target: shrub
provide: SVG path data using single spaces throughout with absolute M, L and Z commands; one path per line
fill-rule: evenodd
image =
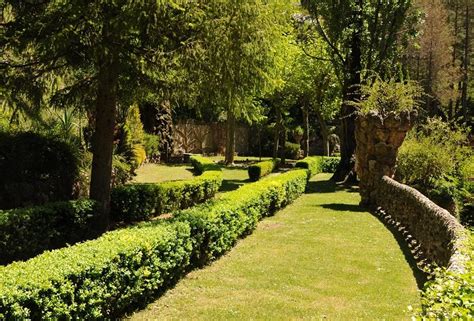
M 414 186 L 434 200 L 439 205 L 448 209 L 453 215 L 457 211 L 455 205 L 462 206 L 469 191 L 469 165 L 472 155 L 472 151 L 467 145 L 467 135 L 465 130 L 458 128 L 453 129 L 447 124 L 438 119 L 430 119 L 427 123 L 420 127 L 418 131 L 412 132 L 401 146 L 398 157 L 396 178 L 406 184 Z
M 5 209 L 43 204 L 49 202 L 69 200 L 73 197 L 74 186 L 79 174 L 78 158 L 71 146 L 55 138 L 51 138 L 30 132 L 16 134 L 6 133 L 0 133 L 0 208 Z
M 438 320 L 467 320 L 473 318 L 474 300 L 473 302 L 474 288 L 474 238 L 471 234 L 470 240 L 470 244 L 467 245 L 466 254 L 470 259 L 466 264 L 464 273 L 459 272 L 449 271 L 439 268 L 435 270 L 432 280 L 426 283 L 422 296 L 421 303 L 421 308 L 417 313 L 416 317 L 421 319 Z
M 174 220 L 190 223 L 194 250 L 191 262 L 199 266 L 209 262 L 230 249 L 240 237 L 251 232 L 261 218 L 268 216 L 291 202 L 304 192 L 307 181 L 307 170 L 295 170 L 287 173 L 259 181 L 255 183 L 242 186 L 238 190 L 226 193 L 216 200 L 179 212 L 175 216 Z
M 257 181 L 262 177 L 267 175 L 273 172 L 276 167 L 278 166 L 279 160 L 270 160 L 257 163 L 249 166 L 248 169 L 248 174 L 251 181 Z
M 89 200 L 79 200 L 77 201 L 51 203 L 47 205 L 28 208 L 22 208 L 0 211 L 0 263 L 5 264 L 17 260 L 27 259 L 47 250 L 63 247 L 67 244 L 75 243 L 96 236 L 93 230 L 96 208 L 94 202 Z
M 338 166 L 340 161 L 340 157 L 323 157 L 322 162 L 322 172 L 327 173 L 332 173 L 336 172 L 337 166 Z
M 286 142 L 285 145 L 285 157 L 289 159 L 299 159 L 301 154 L 301 148 L 300 144 L 296 143 Z
M 189 158 L 194 169 L 194 171 L 200 174 L 206 171 L 220 171 L 220 167 L 211 160 L 202 156 L 194 155 Z
M 322 172 L 322 157 L 320 156 L 309 156 L 297 162 L 295 166 L 298 168 L 301 168 L 308 169 L 311 177 L 312 176 Z
M 157 223 L 110 232 L 97 239 L 59 250 L 45 253 L 26 262 L 14 263 L 6 267 L 0 267 L 0 319 L 9 320 L 41 319 L 66 320 L 74 319 L 79 320 L 115 319 L 131 307 L 140 305 L 181 276 L 188 265 L 191 251 L 190 229 L 186 224 L 180 223 L 169 224 Z
M 145 220 L 158 215 L 179 209 L 183 209 L 201 202 L 213 197 L 219 189 L 222 183 L 222 174 L 219 167 L 209 160 L 202 157 L 194 158 L 195 167 L 205 172 L 200 176 L 191 180 L 166 182 L 151 184 L 131 184 L 117 187 L 112 190 L 111 199 L 111 212 L 115 221 L 122 221 L 129 222 Z
M 149 159 L 154 159 L 159 158 L 160 153 L 159 148 L 159 138 L 157 135 L 147 134 L 145 132 L 143 142 L 146 154 Z
M 297 170 L 242 187 L 237 191 L 226 193 L 222 197 L 191 209 L 179 212 L 173 220 L 143 223 L 132 227 L 107 233 L 100 238 L 67 248 L 45 253 L 26 262 L 15 263 L 5 267 L 0 267 L 0 319 L 66 319 L 116 319 L 125 313 L 149 301 L 172 284 L 190 268 L 212 260 L 231 248 L 239 238 L 253 230 L 260 218 L 270 215 L 299 196 L 305 190 L 307 171 Z

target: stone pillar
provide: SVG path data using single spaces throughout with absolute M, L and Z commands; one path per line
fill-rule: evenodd
M 368 206 L 375 205 L 376 187 L 379 180 L 384 176 L 394 177 L 398 151 L 405 138 L 407 133 L 413 127 L 413 121 L 416 116 L 416 112 L 408 113 L 390 113 L 386 115 L 382 115 L 376 112 L 370 112 L 369 114 L 363 115 L 359 115 L 356 121 L 356 171 L 360 181 L 361 205 Z

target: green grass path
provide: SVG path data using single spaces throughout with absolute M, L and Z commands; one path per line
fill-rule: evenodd
M 330 177 L 324 173 L 311 179 L 309 192 L 275 216 L 262 221 L 254 233 L 238 243 L 231 252 L 204 269 L 193 271 L 160 298 L 145 309 L 132 316 L 132 320 L 262 320 L 328 319 L 333 320 L 408 320 L 410 315 L 406 306 L 418 304 L 418 289 L 414 275 L 395 237 L 371 214 L 361 210 L 357 205 L 360 199 L 357 191 L 336 190 L 333 184 L 324 181 Z

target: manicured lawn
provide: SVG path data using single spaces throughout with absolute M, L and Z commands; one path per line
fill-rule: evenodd
M 194 176 L 192 170 L 192 166 L 188 165 L 170 165 L 146 164 L 137 169 L 137 176 L 134 177 L 133 182 L 140 183 L 154 183 L 173 180 L 181 180 L 192 179 Z
M 174 180 L 183 180 L 194 178 L 191 165 L 179 165 L 145 164 L 137 170 L 137 175 L 132 182 L 141 183 L 153 183 Z M 223 183 L 221 189 L 222 192 L 234 190 L 244 184 L 249 182 L 247 168 L 235 167 L 230 168 L 222 166 L 223 176 Z
M 360 209 L 357 205 L 360 199 L 356 191 L 338 190 L 330 183 L 324 182 L 329 176 L 321 173 L 310 182 L 310 191 L 274 217 L 263 220 L 254 233 L 243 240 L 228 254 L 206 268 L 194 271 L 146 309 L 132 316 L 132 320 L 237 320 L 264 319 L 268 320 L 321 319 L 337 320 L 376 319 L 396 320 L 409 319 L 408 305 L 418 305 L 418 289 L 415 277 L 395 237 L 372 215 Z

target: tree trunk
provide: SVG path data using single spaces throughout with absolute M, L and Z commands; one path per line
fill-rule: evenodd
M 281 166 L 285 165 L 286 161 L 286 147 L 285 149 L 286 141 L 286 137 L 287 133 L 285 128 L 284 127 L 281 131 L 281 136 L 280 141 L 281 139 L 280 152 L 280 166 Z
M 304 133 L 303 136 L 303 145 L 304 157 L 307 157 L 309 154 L 309 108 L 308 103 L 305 102 L 302 108 L 303 114 Z
M 118 74 L 114 63 L 110 62 L 101 65 L 99 70 L 98 79 L 98 88 L 95 111 L 95 130 L 93 138 L 93 156 L 91 177 L 90 190 L 90 198 L 100 203 L 100 212 L 97 223 L 97 229 L 103 231 L 107 229 L 110 222 L 110 202 L 112 163 L 113 145 L 116 115 L 117 87 Z
M 280 136 L 281 126 L 282 116 L 280 111 L 277 111 L 277 118 L 275 126 L 273 149 L 273 155 L 272 153 L 273 158 L 277 158 L 278 156 L 279 144 L 280 140 Z
M 235 116 L 232 112 L 228 111 L 227 114 L 227 125 L 226 146 L 225 164 L 230 165 L 234 164 L 235 144 Z
M 350 101 L 357 101 L 360 97 L 361 71 L 362 71 L 361 56 L 361 35 L 363 26 L 361 17 L 363 10 L 362 0 L 358 0 L 358 12 L 356 12 L 354 17 L 356 26 L 352 36 L 351 45 L 351 50 L 344 82 L 343 91 L 343 101 L 341 111 L 341 160 L 332 179 L 337 182 L 342 181 L 351 184 L 357 182 L 357 177 L 355 171 L 355 160 L 354 155 L 356 147 L 355 130 L 355 124 L 357 108 L 347 102 Z
M 465 27 L 464 50 L 464 55 L 463 59 L 464 61 L 463 76 L 461 92 L 461 105 L 462 111 L 465 121 L 467 121 L 469 112 L 468 107 L 468 93 L 469 79 L 470 57 L 470 14 L 469 1 L 466 2 L 465 21 Z
M 314 111 L 316 111 L 316 115 L 318 120 L 318 122 L 321 128 L 321 132 L 323 143 L 324 152 L 324 156 L 329 156 L 329 143 L 328 139 L 329 135 L 329 131 L 323 117 L 319 108 L 318 108 Z

